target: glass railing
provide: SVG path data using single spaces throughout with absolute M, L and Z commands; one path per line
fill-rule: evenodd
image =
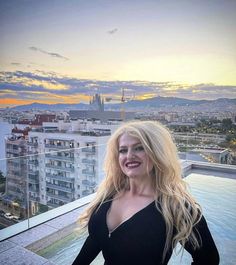
M 14 142 L 14 153 L 9 143 L 6 152 L 7 158 L 1 159 L 1 165 L 6 168 L 6 173 L 2 172 L 0 187 L 0 228 L 2 232 L 11 227 L 21 225 L 22 231 L 32 227 L 31 219 L 42 216 L 46 213 L 57 208 L 74 202 L 95 192 L 96 188 L 101 181 L 104 175 L 102 167 L 103 161 L 106 145 L 104 144 L 94 146 L 83 146 L 76 148 L 71 148 L 61 149 L 51 147 L 38 145 L 25 143 L 25 150 L 20 143 Z M 0 233 L 0 240 L 9 237 L 13 233 Z M 57 214 L 52 214 L 51 219 L 66 212 L 65 206 L 63 211 L 57 211 Z M 42 153 L 38 147 L 46 151 Z M 46 217 L 50 220 L 50 214 Z M 42 218 L 43 222 L 47 219 Z
M 87 146 L 81 146 L 77 148 L 66 147 L 66 149 L 51 144 L 29 143 L 19 143 L 15 142 L 13 146 L 10 141 L 5 149 L 7 158 L 1 159 L 1 165 L 5 164 L 6 172 L 3 172 L 0 181 L 0 229 L 5 229 L 24 222 L 23 230 L 30 228 L 31 226 L 30 218 L 42 215 L 47 212 L 54 209 L 68 204 L 95 192 L 96 188 L 103 178 L 103 160 L 105 152 L 106 144 Z M 180 159 L 186 161 L 190 160 L 214 163 L 229 164 L 234 163 L 235 154 L 227 144 L 226 137 L 222 135 L 212 134 L 206 134 L 193 132 L 185 133 L 173 132 L 178 149 Z M 64 212 L 59 210 L 56 214 L 60 215 Z M 5 232 L 5 239 L 9 235 Z M 50 215 L 46 218 L 50 219 Z M 4 235 L 0 239 L 4 239 Z

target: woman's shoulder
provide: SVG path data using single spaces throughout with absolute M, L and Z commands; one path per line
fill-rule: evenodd
M 91 217 L 98 216 L 106 212 L 109 208 L 112 202 L 112 200 L 110 199 L 108 199 L 104 201 L 97 205 L 97 207 L 96 207 L 91 215 Z
M 102 232 L 102 229 L 106 223 L 106 216 L 107 210 L 108 210 L 111 203 L 111 201 L 105 201 L 103 202 L 97 206 L 91 215 L 89 219 L 88 225 L 88 229 L 90 234 L 95 234 L 99 231 L 101 230 Z

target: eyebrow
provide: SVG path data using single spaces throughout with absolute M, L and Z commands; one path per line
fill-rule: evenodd
M 138 142 L 133 144 L 130 146 L 135 146 L 141 144 L 142 146 L 142 143 L 140 142 Z M 127 148 L 129 146 L 125 145 L 121 145 L 123 146 L 119 146 L 119 148 Z

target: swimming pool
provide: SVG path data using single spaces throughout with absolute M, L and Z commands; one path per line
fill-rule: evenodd
M 191 192 L 197 200 L 202 206 L 204 215 L 206 218 L 216 244 L 219 251 L 221 260 L 220 265 L 232 265 L 236 264 L 236 183 L 236 179 L 227 178 L 225 173 L 212 172 L 206 173 L 201 173 L 198 171 L 190 174 L 185 178 L 186 182 L 189 184 Z M 74 233 L 70 235 L 44 249 L 37 253 L 38 254 L 48 259 L 52 262 L 58 265 L 70 265 L 75 258 L 81 247 L 85 239 L 85 235 L 79 237 Z M 182 260 L 180 261 L 180 255 L 173 255 L 168 265 L 180 265 L 191 264 L 191 256 L 185 251 Z M 92 264 L 97 265 L 103 264 L 103 259 L 101 254 Z

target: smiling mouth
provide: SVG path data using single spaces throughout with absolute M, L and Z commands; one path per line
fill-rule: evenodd
M 141 163 L 139 162 L 127 162 L 125 165 L 126 167 L 130 169 L 138 167 Z

